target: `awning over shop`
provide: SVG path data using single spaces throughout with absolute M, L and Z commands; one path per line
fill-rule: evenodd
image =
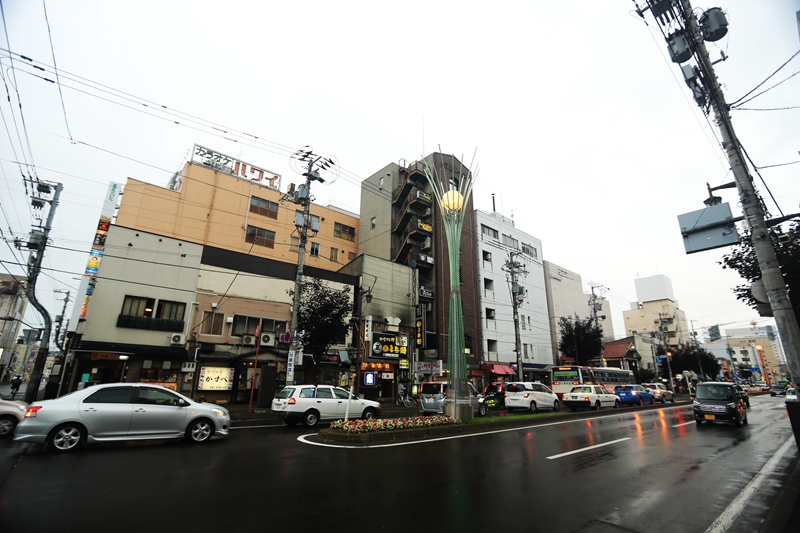
M 483 369 L 492 374 L 499 375 L 516 375 L 516 373 L 510 366 L 501 364 L 492 364 L 488 365 L 482 365 Z

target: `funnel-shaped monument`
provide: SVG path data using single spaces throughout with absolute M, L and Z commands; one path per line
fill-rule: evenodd
M 473 419 L 473 413 L 467 381 L 467 370 L 464 335 L 464 327 L 460 286 L 460 244 L 465 212 L 477 172 L 469 169 L 453 156 L 440 155 L 429 160 L 423 159 L 424 167 L 427 179 L 431 186 L 442 216 L 448 249 L 450 288 L 448 322 L 448 355 L 449 385 L 444 407 L 444 413 L 462 419 Z

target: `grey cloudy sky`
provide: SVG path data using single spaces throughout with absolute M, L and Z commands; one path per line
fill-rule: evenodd
M 4 237 L 27 236 L 32 220 L 17 161 L 35 163 L 39 178 L 65 184 L 45 262 L 47 276 L 40 277 L 38 296 L 54 315 L 61 311 L 54 289 L 71 290 L 74 300 L 108 182 L 134 178 L 164 186 L 196 142 L 282 174 L 284 184 L 299 180 L 287 160 L 296 149 L 310 144 L 318 154 L 334 156 L 342 171 L 339 179 L 313 188 L 318 203 L 358 210 L 359 181 L 394 161 L 412 161 L 437 149 L 471 160 L 474 150 L 481 170 L 473 193 L 476 207 L 491 212 L 494 193 L 497 210 L 514 219 L 518 227 L 542 240 L 544 258 L 609 288 L 616 335 L 625 334 L 621 312 L 635 299 L 634 278 L 661 273 L 671 278 L 679 304 L 697 329 L 719 323 L 771 323 L 735 300 L 731 290 L 741 279 L 717 264 L 725 250 L 685 255 L 676 215 L 702 208 L 707 188 L 733 180 L 711 124 L 696 107 L 651 16 L 639 19 L 630 0 L 551 2 L 408 1 L 402 2 L 278 2 L 5 0 L 2 47 L 32 59 L 46 71 L 34 70 L 29 62 L 2 52 L 3 80 L 11 101 L 0 104 L 6 131 L 0 132 L 0 196 Z M 763 81 L 800 49 L 796 19 L 800 0 L 724 0 L 718 3 L 694 3 L 694 8 L 723 7 L 731 26 L 726 38 L 708 46 L 713 57 L 729 56 L 715 67 L 731 103 Z M 798 161 L 798 109 L 734 112 L 737 135 L 758 167 Z M 799 211 L 798 164 L 763 169 L 763 178 L 784 214 Z M 800 75 L 748 103 L 747 108 L 774 108 L 800 106 Z M 764 89 L 800 70 L 800 55 L 766 84 Z M 755 178 L 772 216 L 781 216 L 762 182 Z M 2 244 L 0 259 L 10 263 L 25 257 Z M 736 192 L 721 193 L 738 216 Z M 53 51 L 59 70 L 60 92 L 53 73 Z M 24 269 L 4 263 L 15 275 Z

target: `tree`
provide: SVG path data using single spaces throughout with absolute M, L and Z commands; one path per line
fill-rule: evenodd
M 563 316 L 559 319 L 560 339 L 558 347 L 561 353 L 573 359 L 576 365 L 589 366 L 589 362 L 593 359 L 600 356 L 602 352 L 603 328 L 590 317 L 582 320 L 575 314 L 574 320 Z
M 800 316 L 800 222 L 794 221 L 787 234 L 781 233 L 777 228 L 769 229 L 769 235 L 772 240 L 784 280 L 786 284 L 791 304 L 796 316 Z M 734 270 L 749 283 L 736 286 L 733 291 L 738 300 L 742 301 L 757 311 L 757 302 L 751 292 L 752 283 L 762 278 L 751 240 L 748 236 L 739 244 L 731 248 L 730 252 L 723 255 L 723 259 L 719 263 L 725 269 Z
M 298 329 L 301 333 L 301 339 L 304 357 L 303 363 L 307 368 L 305 375 L 306 382 L 317 382 L 317 365 L 321 356 L 326 354 L 331 345 L 344 342 L 348 331 L 349 317 L 353 311 L 353 306 L 350 295 L 350 286 L 346 286 L 340 290 L 333 289 L 318 279 L 309 279 L 302 282 L 301 291 L 300 307 L 298 311 Z
M 715 357 L 708 351 L 699 347 L 692 346 L 685 348 L 679 348 L 671 347 L 669 351 L 672 355 L 670 366 L 672 370 L 673 376 L 678 376 L 684 371 L 694 371 L 699 377 L 702 373 L 707 380 L 713 380 L 720 374 L 721 366 Z M 666 362 L 663 364 L 664 370 L 663 374 L 666 375 Z

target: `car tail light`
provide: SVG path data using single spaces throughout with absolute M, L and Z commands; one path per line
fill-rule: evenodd
M 41 408 L 42 410 L 42 406 L 31 406 L 26 410 L 25 417 L 26 418 L 35 418 L 37 413 Z
M 295 405 L 296 403 L 296 399 L 294 398 L 289 398 L 287 404 L 290 405 Z
M 589 401 L 589 397 L 588 395 L 584 395 L 583 400 L 585 401 Z

